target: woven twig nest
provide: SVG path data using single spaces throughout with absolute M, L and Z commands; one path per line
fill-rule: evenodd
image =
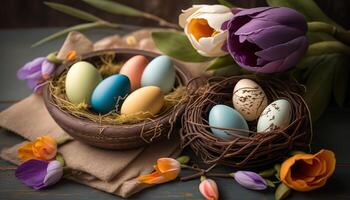
M 133 56 L 138 55 L 142 55 L 150 60 L 160 55 L 158 54 L 141 50 L 129 49 L 112 49 L 93 52 L 85 55 L 72 62 L 65 63 L 58 68 L 52 81 L 46 85 L 43 91 L 44 102 L 50 114 L 60 127 L 73 137 L 78 140 L 97 147 L 108 149 L 130 149 L 140 147 L 165 138 L 169 138 L 173 128 L 177 120 L 182 114 L 184 110 L 185 92 L 179 93 L 178 91 L 188 83 L 190 79 L 190 74 L 181 63 L 173 60 L 176 73 L 176 89 L 172 92 L 172 96 L 167 99 L 167 94 L 165 97 L 165 102 L 169 102 L 168 106 L 157 115 L 146 119 L 141 119 L 133 118 L 120 120 L 117 112 L 106 116 L 102 116 L 98 114 L 90 112 L 87 108 L 79 110 L 81 108 L 72 107 L 66 97 L 62 83 L 65 79 L 65 75 L 67 71 L 75 62 L 83 60 L 91 63 L 98 67 L 105 62 L 106 56 L 109 56 L 109 62 L 116 66 L 120 63 L 126 61 Z M 101 74 L 106 73 L 104 69 L 99 69 Z M 176 98 L 173 103 L 171 98 Z M 58 89 L 60 94 L 56 95 Z
M 182 120 L 182 130 L 181 134 L 182 142 L 182 147 L 190 146 L 195 153 L 207 164 L 221 164 L 238 168 L 254 168 L 270 164 L 280 159 L 293 149 L 308 149 L 310 144 L 312 135 L 312 127 L 308 108 L 301 95 L 304 90 L 298 83 L 291 81 L 283 81 L 269 77 L 268 78 L 258 77 L 254 75 L 249 75 L 245 76 L 234 76 L 227 78 L 213 78 L 205 81 L 203 86 L 203 80 L 195 80 L 187 86 L 193 91 L 189 98 Z M 207 121 L 210 109 L 217 104 L 226 104 L 232 106 L 232 100 L 233 90 L 237 82 L 244 77 L 253 80 L 259 84 L 265 92 L 269 103 L 278 99 L 286 99 L 291 103 L 292 109 L 292 116 L 290 125 L 282 130 L 278 130 L 262 133 L 255 132 L 257 121 L 249 122 L 250 132 L 250 136 L 242 136 L 235 133 L 236 129 L 221 129 L 234 136 L 233 140 L 225 140 L 214 136 Z M 195 89 L 198 81 L 202 81 L 200 89 Z

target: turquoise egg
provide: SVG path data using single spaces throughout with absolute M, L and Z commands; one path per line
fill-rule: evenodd
M 167 56 L 163 55 L 155 58 L 147 65 L 142 75 L 141 80 L 141 85 L 142 87 L 149 86 L 158 86 L 164 94 L 168 93 L 173 89 L 175 81 L 175 71 L 172 60 Z
M 220 128 L 227 128 L 238 129 L 249 130 L 248 124 L 240 113 L 234 109 L 228 106 L 218 104 L 220 105 L 216 105 L 210 110 L 209 117 L 209 125 L 212 126 Z M 212 133 L 216 136 L 222 138 L 227 139 L 229 140 L 234 138 L 235 137 L 224 132 L 224 130 L 217 129 L 215 128 L 211 128 Z M 248 134 L 250 133 L 244 131 L 237 131 L 234 133 L 246 136 L 250 135 Z
M 95 89 L 94 90 L 91 97 L 91 105 L 93 109 L 94 110 L 102 114 L 105 114 L 109 112 L 118 107 L 122 99 L 127 96 L 127 95 L 130 91 L 130 82 L 127 76 L 119 74 L 117 74 L 108 77 L 99 83 Z

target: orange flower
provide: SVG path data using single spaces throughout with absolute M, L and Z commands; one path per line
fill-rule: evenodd
M 146 175 L 142 175 L 138 177 L 138 180 L 143 183 L 150 184 L 159 184 L 167 182 L 175 179 L 179 174 L 181 170 L 181 164 L 177 160 L 170 158 L 161 158 L 157 160 L 157 163 L 155 167 L 155 172 Z
M 333 152 L 331 151 L 322 149 L 322 150 L 315 154 L 297 154 L 291 157 L 282 163 L 280 171 L 280 178 L 282 182 L 291 188 L 295 190 L 303 192 L 313 190 L 324 186 L 327 180 L 333 173 L 335 169 L 336 160 Z
M 201 182 L 199 186 L 199 189 L 202 195 L 208 200 L 218 200 L 219 198 L 219 194 L 216 182 L 214 180 L 210 179 L 201 178 Z
M 22 161 L 26 161 L 31 159 L 44 160 L 50 160 L 56 156 L 57 150 L 57 144 L 56 142 L 51 136 L 47 135 L 48 136 L 43 136 L 36 138 L 36 140 L 25 144 L 18 149 L 18 156 Z
M 68 61 L 72 61 L 76 59 L 77 57 L 77 52 L 73 50 L 70 50 L 67 54 L 66 58 Z

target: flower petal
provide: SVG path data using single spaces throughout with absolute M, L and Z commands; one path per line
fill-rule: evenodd
M 179 25 L 183 28 L 184 28 L 187 22 L 187 19 L 195 12 L 199 9 L 204 6 L 207 6 L 205 5 L 193 5 L 192 7 L 185 10 L 182 10 L 182 14 L 179 15 Z
M 159 184 L 164 183 L 169 181 L 158 172 L 153 172 L 153 173 L 145 175 L 142 175 L 138 177 L 138 180 L 143 183 L 150 184 Z
M 39 71 L 41 70 L 41 66 L 42 62 L 47 58 L 44 57 L 38 57 L 32 61 L 27 63 L 21 68 L 17 71 L 17 77 L 22 80 L 27 79 L 28 79 L 27 77 L 34 73 Z
M 33 159 L 36 157 L 33 154 L 32 148 L 33 144 L 30 142 L 29 142 L 25 144 L 20 147 L 17 152 L 18 157 L 23 161 L 27 161 L 28 160 Z
M 45 60 L 42 65 L 41 70 L 42 77 L 46 80 L 49 79 L 53 72 L 54 72 L 55 68 L 55 64 L 52 63 L 47 60 Z
M 63 174 L 63 168 L 62 164 L 58 161 L 56 160 L 54 160 L 50 162 L 47 168 L 47 173 L 45 177 L 43 183 L 46 185 L 44 186 L 49 186 L 54 184 L 56 183 L 62 178 Z
M 50 162 L 39 160 L 34 160 L 32 159 L 20 165 L 16 170 L 15 175 L 22 183 L 35 189 L 40 189 L 44 187 L 43 181 L 46 175 L 46 170 L 49 163 Z
M 331 151 L 322 149 L 316 155 L 320 160 L 324 160 L 327 166 L 327 172 L 328 172 L 326 177 L 328 178 L 329 177 L 333 174 L 335 170 L 336 162 L 335 154 Z

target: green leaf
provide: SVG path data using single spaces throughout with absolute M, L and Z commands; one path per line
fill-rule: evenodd
M 333 89 L 333 93 L 335 100 L 339 106 L 344 106 L 344 104 L 346 97 L 347 93 L 346 95 L 348 89 L 349 75 L 350 72 L 348 64 L 349 64 L 349 59 L 344 56 L 343 56 L 339 58 L 341 63 L 335 66 L 334 84 Z
M 226 6 L 230 8 L 235 7 L 234 5 L 226 0 L 218 0 L 218 2 L 222 5 Z
M 235 76 L 243 74 L 243 72 L 241 68 L 236 65 L 231 65 L 227 66 L 223 68 L 221 68 L 214 70 L 213 75 L 216 76 L 225 76 L 223 77 Z
M 338 54 L 334 54 L 330 55 L 324 55 L 318 56 L 320 60 L 317 66 L 312 69 L 309 76 L 307 81 L 306 86 L 307 91 L 304 97 L 308 105 L 312 117 L 312 121 L 315 122 L 320 117 L 327 107 L 331 99 L 332 90 L 333 84 L 333 80 L 335 68 L 338 63 Z
M 271 6 L 282 6 L 291 8 L 296 10 L 303 14 L 306 17 L 307 21 L 321 21 L 329 23 L 334 25 L 339 26 L 322 11 L 314 1 L 315 0 L 267 0 L 267 3 Z
M 183 33 L 171 31 L 164 31 L 160 32 L 152 32 L 152 36 L 153 40 L 162 53 L 180 60 L 188 62 L 201 62 L 211 60 L 212 58 L 202 56 L 194 49 L 192 45 L 188 39 Z
M 107 26 L 103 23 L 98 22 L 94 22 L 92 23 L 88 23 L 76 25 L 63 30 L 55 33 L 51 35 L 44 38 L 32 45 L 32 47 L 36 47 L 45 43 L 53 40 L 65 35 L 70 32 L 73 31 L 81 31 L 98 27 L 100 27 Z
M 225 55 L 227 56 L 218 57 L 211 61 L 207 69 L 206 69 L 207 71 L 214 70 L 226 67 L 230 65 L 237 65 L 235 61 L 234 60 L 231 55 Z
M 132 16 L 143 16 L 144 14 L 143 12 L 128 6 L 115 2 L 107 0 L 81 0 L 88 4 L 104 11 L 114 14 L 118 14 Z
M 282 200 L 286 198 L 290 195 L 291 191 L 291 190 L 288 186 L 283 183 L 281 183 L 277 188 L 275 192 L 275 200 Z
M 92 21 L 97 21 L 101 20 L 101 19 L 91 14 L 69 6 L 63 4 L 51 2 L 45 2 L 43 3 L 51 8 L 52 8 L 61 12 L 84 20 L 94 22 Z

